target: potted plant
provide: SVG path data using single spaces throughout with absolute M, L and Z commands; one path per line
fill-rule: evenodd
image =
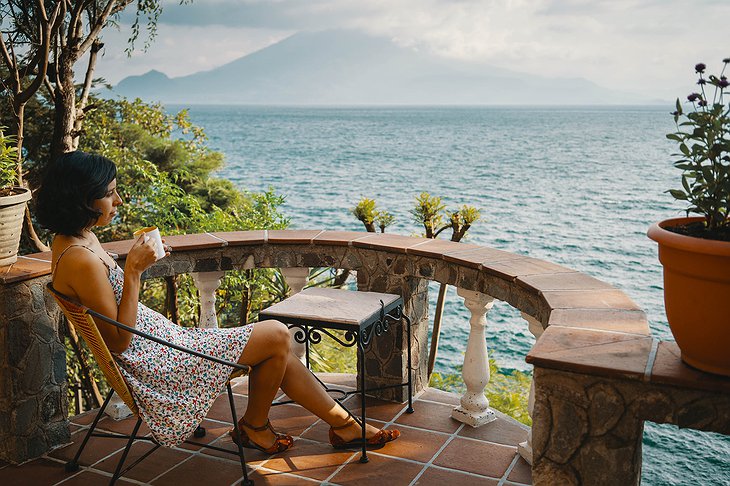
M 0 127 L 0 267 L 12 264 L 16 261 L 26 204 L 31 197 L 31 193 L 29 189 L 17 185 L 18 177 L 17 169 L 18 161 L 18 154 L 14 138 L 10 136 L 6 136 L 3 131 L 4 127 Z
M 698 75 L 699 93 L 692 93 L 686 98 L 692 107 L 685 112 L 678 98 L 674 115 L 677 130 L 666 137 L 678 144 L 679 152 L 672 155 L 675 159 L 674 165 L 682 171 L 681 188 L 667 191 L 676 199 L 687 203 L 687 217 L 666 220 L 651 226 L 647 235 L 659 243 L 659 258 L 664 268 L 664 289 L 666 314 L 672 332 L 681 351 L 683 361 L 694 367 L 709 372 L 730 376 L 730 253 L 730 132 L 730 96 L 729 83 L 724 73 L 730 58 L 725 58 L 721 74 L 705 76 L 706 64 L 697 64 L 694 69 Z M 689 217 L 690 212 L 701 216 Z

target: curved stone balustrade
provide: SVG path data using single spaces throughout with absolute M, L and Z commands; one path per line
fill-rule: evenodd
M 715 378 L 683 366 L 672 343 L 660 343 L 650 337 L 645 314 L 624 293 L 592 277 L 550 262 L 476 245 L 395 235 L 344 231 L 286 230 L 199 234 L 166 237 L 174 252 L 145 272 L 147 277 L 268 267 L 293 268 L 329 266 L 357 271 L 358 289 L 402 294 L 414 327 L 414 360 L 417 364 L 416 389 L 425 385 L 428 322 L 426 279 L 456 286 L 472 311 L 472 332 L 483 333 L 485 315 L 492 299 L 506 301 L 521 311 L 538 341 L 526 359 L 535 366 L 532 446 L 534 484 L 632 484 L 639 480 L 641 435 L 645 419 L 728 433 L 730 380 Z M 2 359 L 0 413 L 11 418 L 2 426 L 2 444 L 11 436 L 15 445 L 0 450 L 6 460 L 14 461 L 40 454 L 64 438 L 65 384 L 59 369 L 58 312 L 43 291 L 50 269 L 48 252 L 21 257 L 15 265 L 0 269 L 0 303 Z M 380 343 L 367 355 L 365 365 L 377 384 L 400 383 L 405 375 L 404 336 L 396 332 L 390 342 Z M 487 349 L 470 344 L 464 365 L 465 381 L 471 383 L 467 395 L 472 398 L 483 391 L 484 371 L 475 371 Z M 478 425 L 486 405 L 462 400 L 461 420 Z M 133 241 L 106 243 L 106 248 L 124 258 Z M 32 371 L 31 359 L 45 363 L 41 372 Z M 391 398 L 403 400 L 401 389 L 393 389 Z M 530 458 L 530 443 L 521 446 L 521 453 Z

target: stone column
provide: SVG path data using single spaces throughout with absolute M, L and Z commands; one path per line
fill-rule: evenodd
M 488 295 L 478 292 L 459 288 L 456 293 L 464 299 L 465 305 L 471 313 L 470 323 L 471 327 L 464 359 L 462 374 L 467 390 L 461 398 L 460 405 L 452 411 L 452 417 L 475 428 L 497 419 L 496 415 L 489 408 L 489 402 L 484 393 L 485 388 L 489 381 L 490 376 L 485 331 L 487 323 L 486 314 L 492 307 L 494 298 Z
M 225 272 L 215 271 L 217 272 L 196 272 L 192 273 L 193 280 L 199 292 L 200 298 L 200 305 L 199 328 L 218 328 L 218 322 L 215 307 L 216 298 L 215 293 L 220 284 Z
M 38 457 L 50 449 L 69 441 L 67 384 L 66 379 L 66 359 L 61 311 L 44 288 L 50 277 L 42 277 L 13 284 L 0 285 L 0 459 L 13 463 L 19 463 Z
M 654 410 L 660 416 L 669 412 L 671 401 L 648 391 L 639 380 L 632 382 L 536 367 L 533 371 L 535 390 L 532 435 L 533 462 L 532 467 L 532 481 L 534 486 L 626 486 L 639 485 L 641 476 L 641 445 L 643 433 L 642 410 Z
M 279 269 L 291 291 L 290 295 L 298 294 L 308 282 L 309 274 L 309 267 L 289 267 Z M 303 362 L 305 362 L 305 343 L 299 343 L 294 339 L 295 329 L 290 329 L 291 339 L 291 351 Z
M 427 370 L 428 348 L 428 285 L 425 279 L 402 275 L 393 272 L 393 268 L 397 269 L 404 268 L 406 256 L 398 257 L 403 259 L 379 257 L 371 258 L 366 254 L 361 257 L 367 259 L 369 265 L 357 270 L 358 290 L 390 293 L 402 296 L 404 301 L 404 312 L 411 320 L 411 345 L 413 376 L 413 390 L 414 394 L 423 389 L 428 383 Z M 399 324 L 391 326 L 389 332 L 373 339 L 371 347 L 366 353 L 365 364 L 367 371 L 366 387 L 383 386 L 406 382 L 408 374 L 407 365 L 407 338 L 405 326 Z M 407 401 L 407 387 L 394 387 L 376 393 L 379 398 L 401 402 Z M 358 362 L 358 370 L 363 365 Z
M 518 444 L 518 452 L 531 466 L 533 462 L 532 455 L 532 428 L 530 430 L 526 441 Z M 530 332 L 532 333 L 536 340 L 538 340 L 544 331 L 542 324 L 535 318 L 523 312 L 520 314 L 528 323 Z M 532 419 L 534 405 L 534 379 L 533 379 L 530 387 L 528 399 L 528 413 Z

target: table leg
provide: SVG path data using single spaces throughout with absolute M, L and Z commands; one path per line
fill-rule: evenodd
M 362 440 L 362 450 L 361 457 L 359 461 L 361 463 L 368 463 L 366 437 L 366 413 L 365 380 L 365 375 L 366 371 L 364 346 L 362 342 L 362 332 L 358 342 L 358 348 L 359 360 L 361 368 L 360 372 L 361 406 L 361 418 Z
M 407 331 L 407 359 L 408 387 L 408 407 L 406 411 L 408 413 L 413 413 L 414 411 L 412 404 L 412 363 L 411 340 L 411 321 L 407 315 L 403 314 L 402 320 L 405 320 Z

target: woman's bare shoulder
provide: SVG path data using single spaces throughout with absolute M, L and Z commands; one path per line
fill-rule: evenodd
M 57 249 L 54 243 L 53 252 L 54 261 L 53 268 L 53 280 L 54 286 L 60 293 L 70 293 L 79 298 L 80 290 L 97 281 L 102 275 L 106 280 L 106 268 L 101 260 L 88 248 L 82 245 L 74 244 L 60 245 Z

